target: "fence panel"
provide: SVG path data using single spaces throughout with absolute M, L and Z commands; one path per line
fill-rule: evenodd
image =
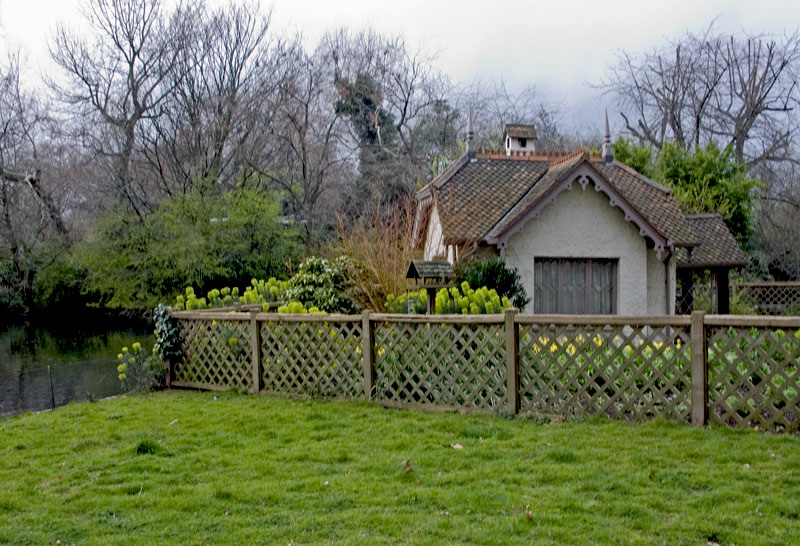
M 800 427 L 800 377 L 797 372 L 800 359 L 800 325 L 787 328 L 759 325 L 707 325 L 708 347 L 708 392 L 710 421 L 731 426 L 752 426 L 771 431 L 798 431 Z
M 288 321 L 273 318 L 259 323 L 260 329 L 262 378 L 264 389 L 271 392 L 335 397 L 364 398 L 364 378 L 362 352 L 362 329 L 361 316 L 347 317 L 343 320 L 318 320 Z
M 434 407 L 502 413 L 507 409 L 507 395 L 505 349 L 505 335 L 502 315 L 488 323 L 466 323 L 435 321 L 426 322 L 378 319 L 375 324 L 375 388 L 377 400 L 392 405 L 411 407 Z
M 734 291 L 743 299 L 751 303 L 760 314 L 781 314 L 793 309 L 800 309 L 800 282 L 763 282 L 761 283 L 741 283 L 734 285 Z
M 172 367 L 172 385 L 217 390 L 235 389 L 249 390 L 252 384 L 250 344 L 248 325 L 249 314 L 226 313 L 201 319 L 190 319 L 182 318 L 178 320 L 181 336 L 181 346 L 183 358 Z
M 521 414 L 561 416 L 597 415 L 634 420 L 639 420 L 661 416 L 688 422 L 691 414 L 691 366 L 689 350 L 690 333 L 687 320 L 675 319 L 676 324 L 623 322 L 608 317 L 597 323 L 565 322 L 563 318 L 549 321 L 532 316 L 520 317 L 519 354 L 520 410 Z

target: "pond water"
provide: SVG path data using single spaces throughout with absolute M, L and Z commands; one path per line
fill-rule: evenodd
M 0 415 L 6 415 L 54 408 L 73 401 L 98 399 L 121 394 L 123 390 L 118 378 L 116 356 L 122 347 L 137 342 L 149 350 L 154 342 L 152 331 L 143 325 L 116 321 L 91 319 L 49 325 L 28 322 L 0 325 Z

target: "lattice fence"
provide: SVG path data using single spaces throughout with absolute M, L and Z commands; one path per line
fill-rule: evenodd
M 797 365 L 800 360 L 800 328 L 782 328 L 759 326 L 708 326 L 708 393 L 710 421 L 736 427 L 743 426 L 756 426 L 763 429 L 778 431 L 798 431 L 800 427 L 800 384 Z
M 468 324 L 379 321 L 375 324 L 375 397 L 381 401 L 409 407 L 436 406 L 498 412 L 506 410 L 507 396 L 504 329 L 502 323 L 486 324 Z
M 247 320 L 185 320 L 179 320 L 183 358 L 172 366 L 172 384 L 201 388 L 249 390 L 252 386 L 250 342 Z
M 260 323 L 260 341 L 262 380 L 264 389 L 271 392 L 337 397 L 364 398 L 364 376 L 362 356 L 362 327 L 360 319 L 343 321 L 287 321 L 271 320 Z
M 627 324 L 623 325 L 587 324 L 530 323 L 521 325 L 519 339 L 520 412 L 525 414 L 559 416 L 596 415 L 637 420 L 662 416 L 683 421 L 689 421 L 691 406 L 691 365 L 689 351 L 689 334 L 685 322 L 677 325 Z
M 800 314 L 800 282 L 770 282 L 766 283 L 740 283 L 734 286 L 735 292 L 743 299 L 752 304 L 759 313 L 776 315 L 791 312 L 795 314 Z
M 662 317 L 568 316 L 518 315 L 512 310 L 505 315 L 420 317 L 366 313 L 362 316 L 330 315 L 297 315 L 175 312 L 180 328 L 183 357 L 171 367 L 172 385 L 210 389 L 231 389 L 356 399 L 370 398 L 388 406 L 450 409 L 558 417 L 593 415 L 632 420 L 662 417 L 700 425 L 708 421 L 735 427 L 757 427 L 765 430 L 798 432 L 800 423 L 800 318 L 703 315 Z

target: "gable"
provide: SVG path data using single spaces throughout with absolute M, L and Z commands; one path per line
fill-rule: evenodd
M 581 155 L 550 170 L 540 182 L 492 229 L 487 238 L 489 242 L 503 248 L 512 235 L 521 231 L 525 225 L 539 216 L 543 208 L 553 204 L 561 192 L 572 189 L 573 185 L 578 185 L 584 192 L 588 189 L 604 194 L 609 201 L 602 201 L 621 210 L 625 221 L 633 223 L 638 229 L 640 236 L 649 238 L 658 255 L 674 243 L 650 222 L 643 214 L 632 205 L 620 191 L 595 169 L 585 156 Z
M 692 246 L 697 244 L 693 231 L 669 190 L 649 180 L 628 167 L 616 161 L 606 165 L 600 158 L 591 158 L 584 150 L 569 155 L 551 156 L 516 154 L 509 157 L 500 154 L 479 152 L 472 161 L 464 155 L 447 170 L 417 193 L 418 205 L 414 240 L 430 229 L 431 212 L 437 208 L 442 245 L 462 245 L 466 243 L 485 243 L 495 246 L 505 244 L 513 231 L 518 231 L 524 223 L 536 217 L 541 208 L 553 202 L 558 193 L 574 183 L 590 187 L 606 195 L 609 203 L 623 211 L 626 220 L 633 223 L 658 251 L 677 246 Z

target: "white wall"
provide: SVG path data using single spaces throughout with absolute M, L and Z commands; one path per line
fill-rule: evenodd
M 652 315 L 658 315 L 669 314 L 666 303 L 668 287 L 667 282 L 668 276 L 667 267 L 663 262 L 659 260 L 654 250 L 650 249 L 647 252 L 647 281 L 648 287 L 647 310 L 647 314 Z
M 566 190 L 559 195 L 554 203 L 543 208 L 538 218 L 533 219 L 526 224 L 521 232 L 514 235 L 508 240 L 505 257 L 507 263 L 518 269 L 528 295 L 532 297 L 534 293 L 534 258 L 603 258 L 618 259 L 617 313 L 623 315 L 644 315 L 650 312 L 648 293 L 648 252 L 645 241 L 634 224 L 625 221 L 623 212 L 619 208 L 611 207 L 607 195 L 595 191 L 593 184 L 588 184 L 584 191 L 579 184 L 574 184 L 571 190 Z M 534 306 L 532 301 L 526 308 L 526 312 L 532 312 Z M 657 289 L 664 293 L 663 281 Z M 654 294 L 654 306 L 658 303 Z M 663 308 L 656 314 L 663 314 Z
M 443 240 L 443 233 L 437 207 L 433 205 L 432 209 L 425 240 L 424 253 L 424 260 L 431 260 L 438 257 L 447 256 L 449 263 L 454 263 L 455 258 L 452 246 L 445 247 Z

